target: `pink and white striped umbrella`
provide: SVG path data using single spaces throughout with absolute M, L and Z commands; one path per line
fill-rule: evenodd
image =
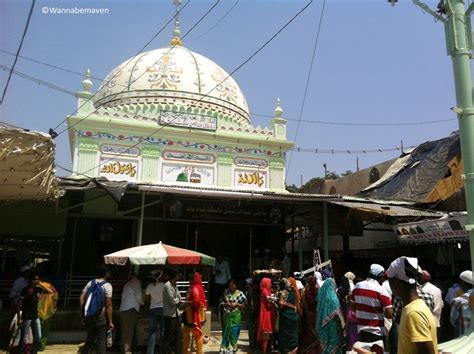
M 125 265 L 129 262 L 134 265 L 189 265 L 214 266 L 215 262 L 215 258 L 203 254 L 195 251 L 176 247 L 164 244 L 160 241 L 159 243 L 140 246 L 125 249 L 104 256 L 105 264 L 121 265 Z

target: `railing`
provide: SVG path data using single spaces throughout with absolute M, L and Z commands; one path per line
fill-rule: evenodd
M 71 306 L 73 304 L 79 304 L 79 299 L 83 289 L 90 280 L 96 278 L 93 276 L 77 275 L 79 276 L 67 276 L 65 283 L 65 291 L 62 297 L 60 293 L 60 299 L 62 298 L 64 306 L 67 307 Z M 113 289 L 112 300 L 120 300 L 124 284 L 127 282 L 127 279 L 118 279 L 114 278 L 109 281 L 112 285 Z

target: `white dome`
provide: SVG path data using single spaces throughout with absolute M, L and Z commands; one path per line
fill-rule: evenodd
M 245 98 L 238 85 L 232 77 L 222 82 L 228 75 L 220 66 L 203 56 L 193 52 L 182 46 L 176 46 L 157 49 L 142 53 L 126 61 L 111 71 L 102 83 L 94 99 L 96 107 L 112 107 L 127 104 L 165 104 L 189 107 L 196 107 L 210 109 L 227 116 L 233 117 L 245 124 L 250 123 L 249 112 Z

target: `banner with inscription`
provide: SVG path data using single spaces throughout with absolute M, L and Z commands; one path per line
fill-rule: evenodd
M 249 189 L 255 188 L 260 189 L 264 189 L 268 188 L 268 174 L 266 171 L 254 170 L 245 170 L 236 169 L 234 172 L 234 187 L 240 187 Z
M 215 167 L 205 167 L 201 165 L 162 163 L 162 174 L 161 178 L 163 182 L 188 183 L 208 185 L 215 185 Z
M 169 150 L 165 150 L 162 154 L 163 159 L 165 160 L 185 162 L 192 163 L 209 164 L 213 164 L 215 161 L 215 156 L 211 154 L 203 153 L 186 152 L 180 151 Z
M 241 223 L 245 222 L 252 223 L 264 223 L 270 225 L 283 225 L 285 220 L 285 207 L 276 203 L 270 206 L 253 202 L 229 203 L 226 201 L 215 200 L 211 203 L 195 200 L 182 201 L 182 213 L 181 218 L 190 220 L 209 221 L 224 221 L 228 223 L 236 222 Z
M 267 160 L 259 158 L 243 157 L 239 157 L 239 156 L 234 158 L 234 162 L 236 166 L 238 166 L 254 168 L 260 169 L 265 168 L 268 166 Z
M 136 181 L 138 180 L 139 164 L 138 160 L 126 159 L 116 159 L 105 156 L 100 158 L 99 176 L 107 178 L 111 180 L 117 180 Z
M 461 241 L 468 240 L 469 233 L 465 228 L 467 221 L 467 214 L 463 213 L 457 213 L 448 217 L 434 220 L 426 220 L 418 222 L 401 224 L 394 226 L 394 230 L 401 242 L 412 243 L 443 242 L 444 241 Z
M 112 155 L 129 156 L 138 157 L 140 154 L 140 149 L 136 147 L 131 147 L 118 145 L 108 144 L 102 144 L 100 147 L 100 151 L 104 154 Z
M 217 130 L 217 118 L 208 116 L 200 115 L 189 113 L 181 112 L 161 111 L 159 121 L 161 125 L 174 126 L 179 127 L 209 130 L 213 131 Z

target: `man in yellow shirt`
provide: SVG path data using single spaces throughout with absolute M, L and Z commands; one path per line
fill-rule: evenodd
M 434 354 L 438 353 L 437 343 L 436 326 L 433 315 L 425 303 L 418 295 L 416 290 L 417 282 L 423 273 L 418 265 L 418 259 L 404 256 L 398 258 L 392 262 L 386 273 L 394 296 L 399 296 L 405 305 L 401 315 L 398 338 L 398 353 L 403 354 Z

